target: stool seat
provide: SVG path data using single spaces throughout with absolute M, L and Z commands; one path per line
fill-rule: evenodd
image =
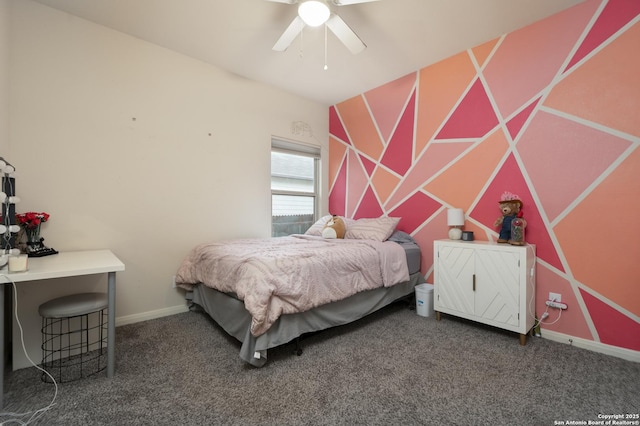
M 42 381 L 49 383 L 57 382 L 64 383 L 74 381 L 97 373 L 104 370 L 107 365 L 107 340 L 108 296 L 104 293 L 80 293 L 57 298 L 40 305 L 38 310 L 42 320 L 42 365 Z
M 40 305 L 38 311 L 41 316 L 47 318 L 58 318 L 71 317 L 88 314 L 94 312 L 107 308 L 108 304 L 108 296 L 104 293 L 84 293 L 65 296 L 51 300 Z

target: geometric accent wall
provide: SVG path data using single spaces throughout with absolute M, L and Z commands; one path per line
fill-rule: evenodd
M 474 231 L 477 240 L 496 240 L 498 231 L 492 225 L 500 215 L 498 201 L 505 190 L 517 194 L 523 202 L 527 242 L 537 246 L 537 286 L 535 310 L 540 315 L 549 292 L 560 293 L 569 307 L 557 322 L 541 328 L 640 352 L 640 155 L 640 12 L 640 1 L 618 0 L 588 0 L 560 13 L 449 58 L 330 107 L 329 211 L 352 218 L 386 216 L 401 217 L 398 228 L 413 235 L 423 249 L 422 271 L 430 281 L 433 270 L 433 240 L 447 237 L 446 210 L 451 207 L 463 208 L 466 216 L 465 229 Z M 546 322 L 552 322 L 557 311 L 553 311 Z

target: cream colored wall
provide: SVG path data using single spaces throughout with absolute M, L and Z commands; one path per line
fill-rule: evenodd
M 9 112 L 8 89 L 9 85 L 8 68 L 9 32 L 9 0 L 0 0 L 0 156 L 8 159 L 9 155 L 9 144 L 8 140 L 9 136 Z
M 260 83 L 250 81 L 204 63 L 29 1 L 13 0 L 11 15 L 10 54 L 11 161 L 19 171 L 16 194 L 22 199 L 17 211 L 46 211 L 52 216 L 41 231 L 47 245 L 60 251 L 109 248 L 126 264 L 126 271 L 117 274 L 117 325 L 185 311 L 183 293 L 171 287 L 171 280 L 181 260 L 195 243 L 216 239 L 244 237 L 266 237 L 270 235 L 270 141 L 272 135 L 322 146 L 324 156 L 327 152 L 328 108 Z M 65 294 L 105 288 L 106 277 L 94 276 L 20 285 L 17 303 L 31 358 L 40 360 L 37 306 L 48 299 Z M 315 135 L 292 135 L 292 122 L 308 122 Z M 19 368 L 29 365 L 14 344 L 14 367 Z

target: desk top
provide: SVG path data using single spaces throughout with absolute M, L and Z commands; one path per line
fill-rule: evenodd
M 90 250 L 84 251 L 62 252 L 53 255 L 36 258 L 28 258 L 28 271 L 22 272 L 9 273 L 6 267 L 0 271 L 0 283 L 35 281 L 56 278 L 104 273 L 121 271 L 125 270 L 125 265 L 109 250 Z

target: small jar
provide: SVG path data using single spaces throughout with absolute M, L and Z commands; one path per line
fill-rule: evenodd
M 511 225 L 511 238 L 509 241 L 510 244 L 519 245 L 525 245 L 525 230 L 526 222 L 521 218 L 517 217 L 512 220 Z

